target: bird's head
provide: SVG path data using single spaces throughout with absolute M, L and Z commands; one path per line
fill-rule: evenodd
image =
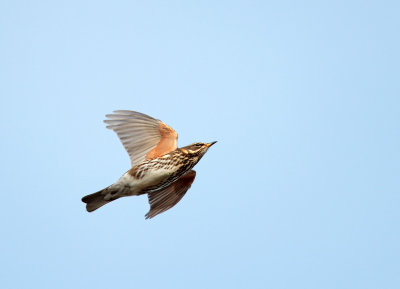
M 197 157 L 201 158 L 207 151 L 209 148 L 210 147 L 216 143 L 216 141 L 209 143 L 204 143 L 198 142 L 181 148 L 181 151 L 184 153 L 189 155 L 193 157 Z

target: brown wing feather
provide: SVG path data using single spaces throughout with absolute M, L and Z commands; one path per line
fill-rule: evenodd
M 150 211 L 145 215 L 146 219 L 152 218 L 157 215 L 171 208 L 177 204 L 182 198 L 191 186 L 195 178 L 196 174 L 195 170 L 191 170 L 176 181 L 167 187 L 159 191 L 148 193 L 148 197 L 150 206 Z
M 114 130 L 117 134 L 130 157 L 132 167 L 144 161 L 144 160 L 156 158 L 176 149 L 177 147 L 177 133 L 170 127 L 162 122 L 147 115 L 138 112 L 125 110 L 118 110 L 111 114 L 107 115 L 108 119 L 104 122 L 108 124 L 107 128 Z

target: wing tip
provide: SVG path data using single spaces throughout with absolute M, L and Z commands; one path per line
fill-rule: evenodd
M 126 117 L 148 119 L 154 120 L 158 120 L 148 115 L 137 111 L 127 110 L 114 110 L 112 114 L 106 114 L 107 119 L 108 118 L 117 117 Z

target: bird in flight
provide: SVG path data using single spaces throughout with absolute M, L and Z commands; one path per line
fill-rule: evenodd
M 116 132 L 123 145 L 130 157 L 132 168 L 113 184 L 102 190 L 82 198 L 88 212 L 91 212 L 110 202 L 122 197 L 147 194 L 151 210 L 145 215 L 146 219 L 151 218 L 171 208 L 179 202 L 191 186 L 197 173 L 192 169 L 215 142 L 207 143 L 198 142 L 181 148 L 177 148 L 177 133 L 170 127 L 161 121 L 139 112 L 124 110 L 118 110 L 111 114 L 105 116 L 109 119 L 104 121 L 108 128 Z

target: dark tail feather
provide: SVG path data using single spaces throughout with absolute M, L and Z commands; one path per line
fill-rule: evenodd
M 82 198 L 82 202 L 86 203 L 86 208 L 88 212 L 92 212 L 106 204 L 118 198 L 113 198 L 109 200 L 104 199 L 108 193 L 108 187 L 104 189 L 97 192 L 86 196 Z

